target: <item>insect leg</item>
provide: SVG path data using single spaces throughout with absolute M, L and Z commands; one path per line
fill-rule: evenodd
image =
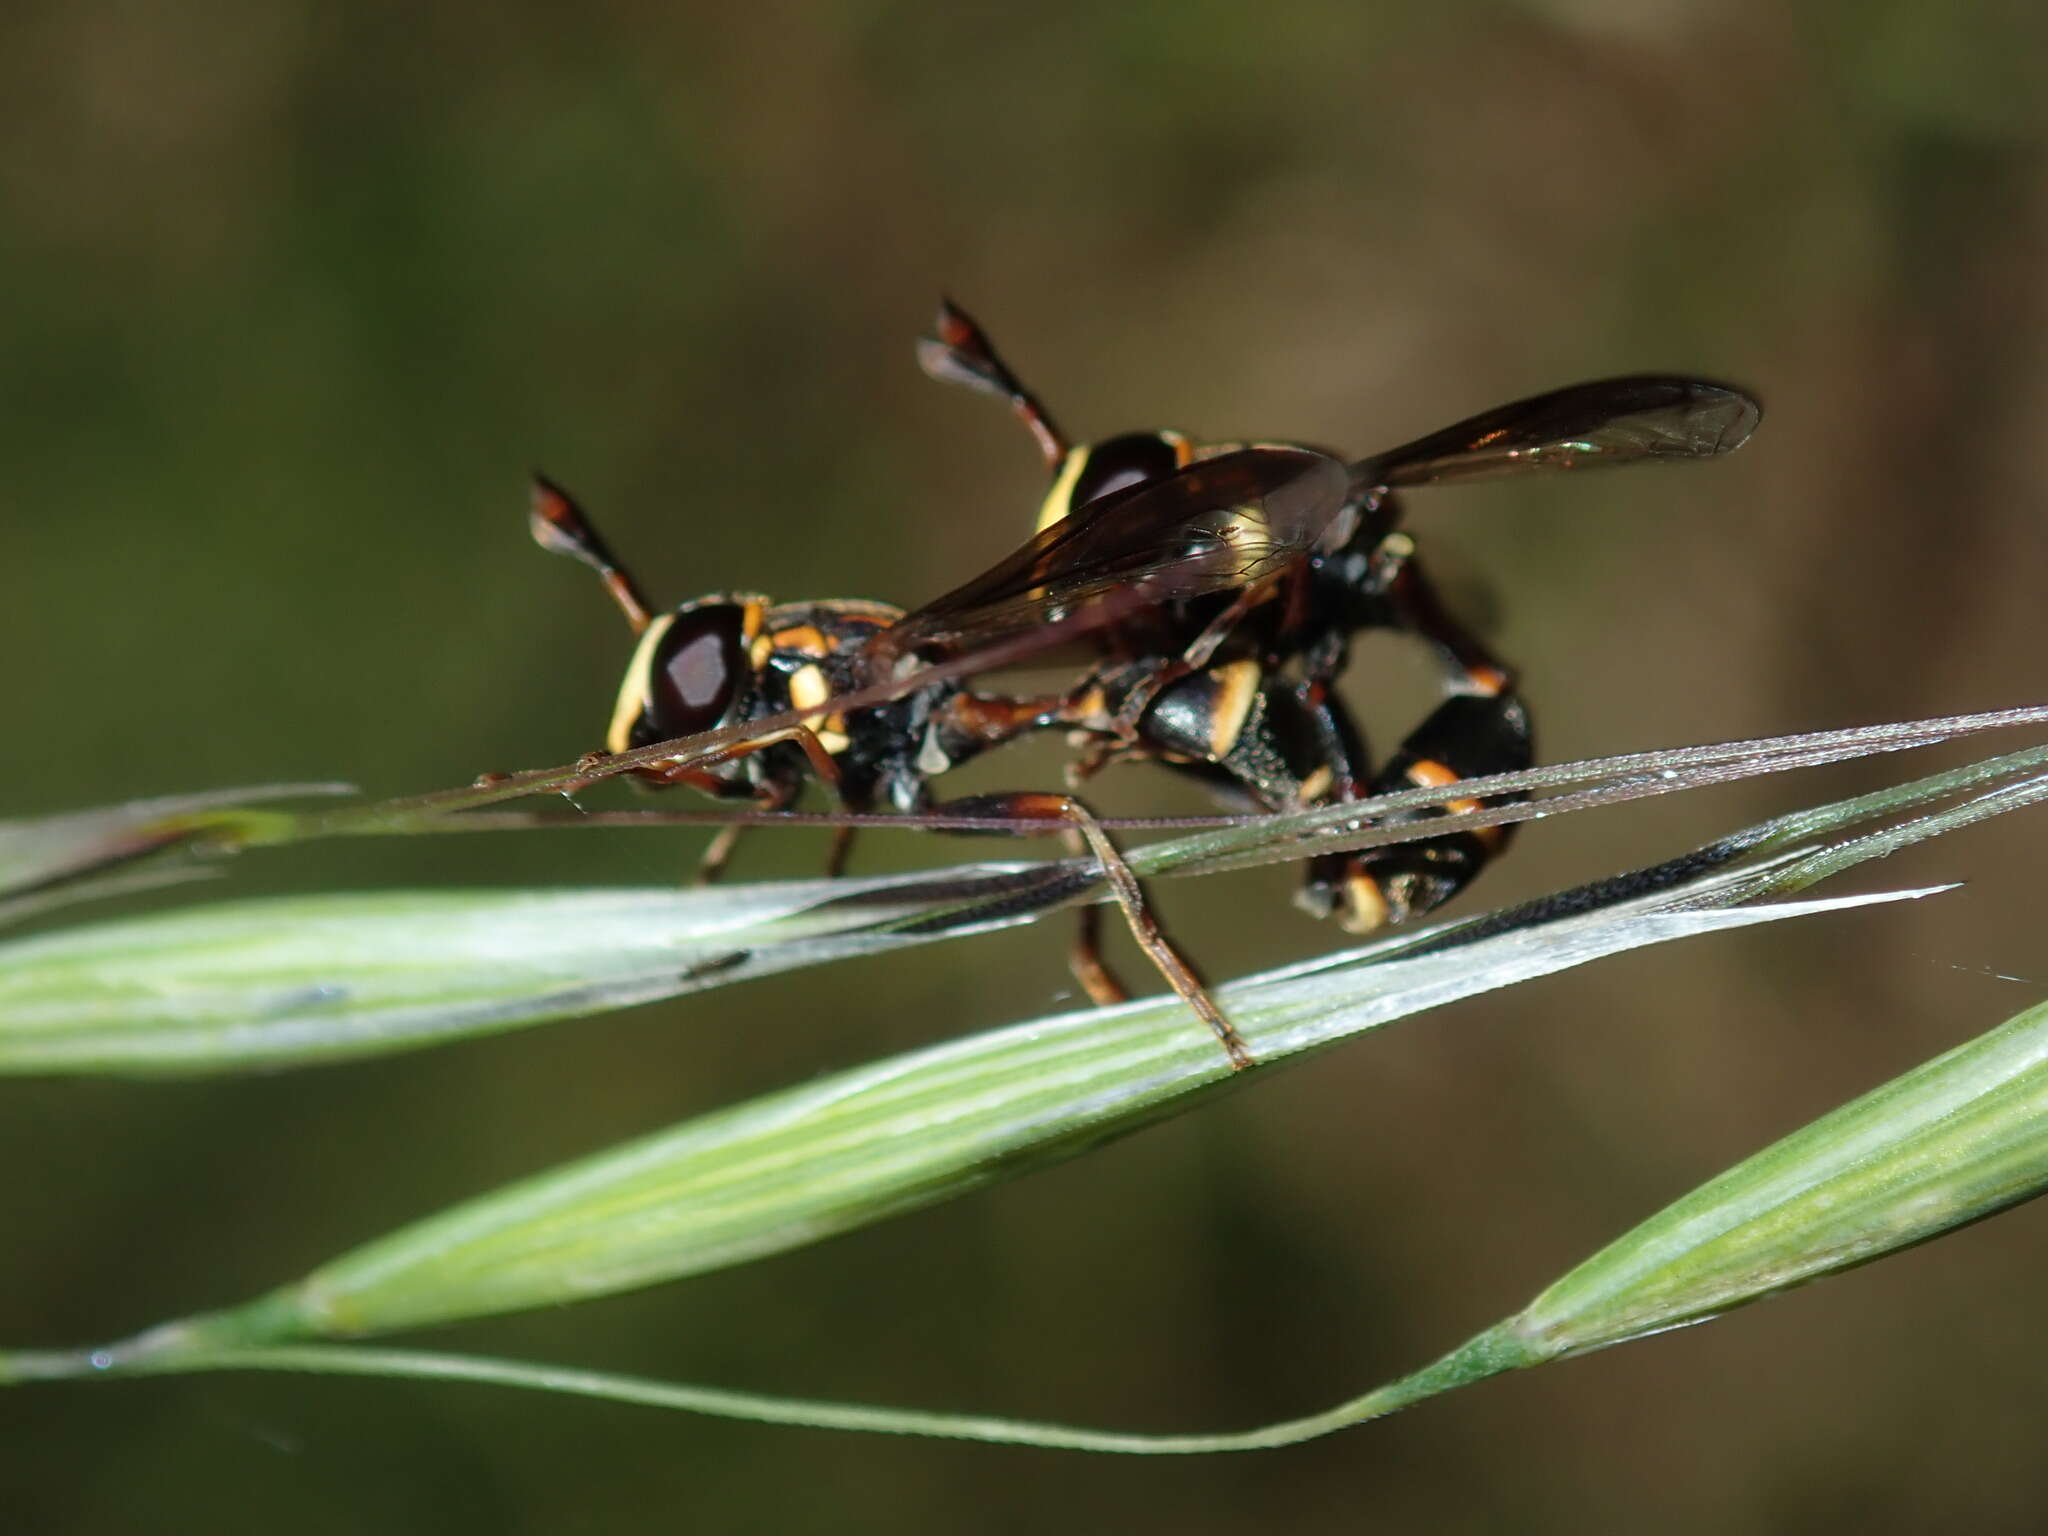
M 708 766 L 757 753 L 784 741 L 794 741 L 802 748 L 814 773 L 843 804 L 847 804 L 840 769 L 815 732 L 807 726 L 797 725 L 734 745 L 665 772 L 663 782 L 689 785 L 714 794 L 731 792 L 728 785 L 703 771 Z M 694 883 L 701 885 L 714 882 L 722 872 L 747 824 L 735 823 L 722 827 L 701 856 Z M 796 783 L 780 778 L 769 778 L 762 783 L 756 797 L 756 808 L 771 811 L 785 809 L 795 799 Z M 836 830 L 825 866 L 828 878 L 842 873 L 854 832 L 853 827 L 841 827 Z
M 673 781 L 690 782 L 690 776 L 709 766 L 754 754 L 785 741 L 793 741 L 802 748 L 816 776 L 837 794 L 840 786 L 841 774 L 838 766 L 815 732 L 810 727 L 798 724 L 724 747 L 673 771 Z
M 1209 994 L 1196 972 L 1171 944 L 1151 911 L 1135 874 L 1091 812 L 1079 800 L 1067 795 L 1045 792 L 1017 793 L 969 797 L 933 807 L 938 811 L 951 814 L 1065 820 L 1089 845 L 1133 936 L 1172 987 L 1217 1036 L 1234 1070 L 1243 1070 L 1256 1060 Z M 1096 1002 L 1121 1001 L 1122 989 L 1102 966 L 1093 948 L 1094 931 L 1086 928 L 1069 955 L 1077 979 Z M 1109 990 L 1099 996 L 1095 987 L 1105 982 Z
M 752 829 L 749 823 L 735 822 L 721 828 L 700 856 L 692 883 L 701 886 L 713 884 L 721 877 L 742 834 Z M 824 873 L 827 878 L 836 878 L 844 873 L 848 857 L 857 829 L 851 825 L 836 828 L 825 861 Z M 786 809 L 792 797 L 779 793 L 760 797 L 755 802 L 755 809 L 770 812 Z
M 1095 855 L 1134 936 L 1162 974 L 1217 1035 L 1236 1071 L 1254 1060 L 1187 962 L 1174 950 L 1150 912 L 1135 876 L 1088 809 L 1071 795 L 1021 792 L 1003 795 L 969 797 L 932 807 L 936 811 L 1040 819 L 1056 817 L 1072 824 L 1074 832 Z M 938 712 L 933 742 L 946 766 L 1033 729 L 1061 724 L 1065 701 L 1057 697 L 1028 699 L 987 697 L 963 692 L 952 697 Z M 1100 953 L 1100 908 L 1092 904 L 1081 909 L 1069 951 L 1069 969 L 1092 1001 L 1104 1006 L 1127 1000 L 1128 994 Z
M 1101 907 L 1096 903 L 1079 908 L 1075 930 L 1069 944 L 1068 957 L 1070 972 L 1097 1006 L 1109 1006 L 1128 1001 L 1130 993 L 1109 966 L 1101 951 Z
M 1381 794 L 1525 768 L 1533 761 L 1531 724 L 1509 672 L 1446 610 L 1412 555 L 1402 565 L 1389 590 L 1396 626 L 1430 641 L 1444 655 L 1448 696 L 1408 737 L 1363 792 Z M 1408 843 L 1321 857 L 1311 862 L 1301 900 L 1311 911 L 1336 914 L 1347 929 L 1364 932 L 1425 913 L 1457 893 L 1506 846 L 1512 829 L 1494 826 Z M 1460 812 L 1513 801 L 1517 795 L 1485 800 L 1447 800 L 1442 810 Z M 1338 700 L 1329 696 L 1323 706 L 1340 726 L 1345 718 Z M 1428 808 L 1401 819 L 1424 819 L 1444 812 Z
M 715 883 L 722 874 L 740 837 L 748 829 L 745 823 L 733 823 L 722 827 L 705 849 L 699 860 L 692 883 L 701 886 Z
M 1118 732 L 1127 739 L 1135 738 L 1140 719 L 1158 696 L 1174 683 L 1206 666 L 1220 644 L 1241 624 L 1248 613 L 1271 595 L 1272 584 L 1263 582 L 1243 588 L 1217 617 L 1209 622 L 1180 655 L 1156 668 L 1151 675 L 1135 687 L 1119 707 L 1115 723 Z

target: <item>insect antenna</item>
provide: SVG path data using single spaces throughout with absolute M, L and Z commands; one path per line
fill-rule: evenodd
M 943 299 L 934 324 L 935 335 L 918 341 L 916 357 L 929 377 L 1004 398 L 1033 435 L 1050 471 L 1058 472 L 1070 446 L 1042 404 L 1021 383 L 997 354 L 978 324 L 948 299 Z
M 576 502 L 565 491 L 537 472 L 532 480 L 529 525 L 534 540 L 545 550 L 574 558 L 596 570 L 635 634 L 644 632 L 651 621 L 651 612 L 632 577 L 622 569 Z

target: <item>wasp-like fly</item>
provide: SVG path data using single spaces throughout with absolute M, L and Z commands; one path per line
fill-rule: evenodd
M 1091 816 L 1068 794 L 1028 793 L 935 804 L 930 781 L 988 749 L 1035 730 L 1066 730 L 1077 744 L 1076 783 L 1115 760 L 1157 760 L 1256 807 L 1281 812 L 1525 768 L 1532 760 L 1529 714 L 1510 671 L 1444 609 L 1400 523 L 1397 490 L 1515 474 L 1720 456 L 1743 443 L 1761 416 L 1755 399 L 1729 386 L 1687 377 L 1635 376 L 1579 384 L 1504 406 L 1358 462 L 1297 444 L 1203 443 L 1164 429 L 1071 444 L 964 312 L 947 303 L 918 357 L 929 375 L 1004 397 L 1034 436 L 1052 480 L 1032 539 L 986 572 L 914 611 L 850 598 L 779 604 L 751 592 L 718 592 L 656 615 L 569 497 L 545 481 L 536 483 L 532 526 L 539 543 L 595 567 L 639 637 L 613 712 L 607 747 L 613 753 L 764 721 L 710 758 L 691 752 L 634 768 L 641 777 L 782 810 L 815 777 L 848 809 L 1065 818 L 1089 837 L 1148 952 L 1221 1037 L 1236 1066 L 1251 1059 L 1191 973 L 1159 936 Z M 1457 893 L 1506 842 L 1506 828 L 1489 828 L 1309 860 L 1302 904 L 1362 931 L 1421 914 Z M 1417 635 L 1442 657 L 1446 697 L 1377 770 L 1337 689 L 1355 635 L 1376 628 Z M 1055 694 L 1018 696 L 976 675 L 976 657 L 1011 663 L 1038 637 L 1059 649 L 1032 659 L 1072 661 L 1076 681 Z M 1076 973 L 1098 1001 L 1122 994 L 1095 956 L 1091 928 L 1074 956 Z M 707 872 L 722 865 L 738 828 L 726 828 L 706 854 Z

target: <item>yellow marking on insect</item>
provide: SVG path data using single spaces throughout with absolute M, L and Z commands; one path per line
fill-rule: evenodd
M 821 631 L 810 625 L 800 625 L 774 632 L 772 639 L 775 649 L 793 651 L 802 655 L 822 658 L 830 654 L 829 643 Z
M 766 664 L 774 650 L 774 640 L 764 633 L 753 636 L 749 649 L 749 658 L 752 666 L 758 670 Z
M 1467 672 L 1466 685 L 1470 692 L 1484 697 L 1495 697 L 1507 690 L 1509 677 L 1501 669 L 1486 664 L 1470 667 Z
M 1340 918 L 1340 926 L 1352 933 L 1370 933 L 1386 925 L 1391 919 L 1391 910 L 1376 880 L 1366 872 L 1353 870 L 1345 879 L 1349 903 Z
M 647 681 L 651 672 L 654 651 L 675 621 L 675 615 L 669 612 L 654 620 L 642 634 L 622 680 L 607 734 L 607 751 L 618 753 L 630 750 L 632 732 L 646 708 L 648 697 Z
M 822 704 L 831 697 L 830 683 L 821 667 L 810 665 L 799 669 L 790 676 L 789 695 L 794 706 L 799 709 L 810 709 Z
M 1305 804 L 1312 804 L 1320 800 L 1334 782 L 1334 772 L 1328 764 L 1317 767 L 1302 780 L 1299 790 L 1299 798 Z
M 790 676 L 789 695 L 793 706 L 798 709 L 810 709 L 822 704 L 831 697 L 831 685 L 822 668 L 814 665 L 802 667 Z M 850 738 L 845 729 L 845 717 L 841 714 L 832 714 L 810 727 L 822 748 L 829 754 L 842 753 L 850 744 Z
M 1081 720 L 1096 720 L 1109 712 L 1105 691 L 1100 684 L 1092 684 L 1082 692 L 1075 696 L 1067 713 L 1069 718 Z
M 1236 744 L 1258 694 L 1261 670 L 1256 660 L 1246 659 L 1211 670 L 1209 675 L 1216 687 L 1209 727 L 1209 745 L 1212 755 L 1219 760 L 1229 754 Z
M 1410 781 L 1420 787 L 1439 787 L 1456 782 L 1462 776 L 1436 760 L 1422 760 L 1408 767 L 1406 774 Z M 1471 797 L 1459 797 L 1443 801 L 1444 811 L 1453 814 L 1477 813 L 1487 808 L 1484 801 Z M 1505 834 L 1501 827 L 1472 828 L 1470 833 L 1488 848 L 1497 847 Z
M 1059 473 L 1041 506 L 1033 531 L 1040 532 L 1065 518 L 1072 509 L 1070 503 L 1074 488 L 1091 452 L 1086 444 L 1069 450 Z

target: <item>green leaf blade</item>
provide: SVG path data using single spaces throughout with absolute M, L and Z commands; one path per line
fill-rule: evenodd
M 1060 1015 L 933 1046 L 715 1112 L 467 1203 L 327 1264 L 288 1293 L 299 1314 L 294 1336 L 349 1336 L 585 1299 L 781 1252 L 1058 1161 L 1187 1107 L 1195 1097 L 1258 1077 L 1231 1073 L 1214 1037 L 1176 998 Z M 1584 915 L 1559 922 L 1552 934 L 1511 933 L 1448 952 L 1379 964 L 1336 964 L 1246 981 L 1220 990 L 1219 999 L 1263 1063 L 1302 1056 L 1410 1013 L 1640 945 L 1889 898 L 1875 897 L 1719 912 Z
M 1989 1215 L 2048 1190 L 2048 1003 L 1925 1064 L 1799 1130 L 1678 1201 L 1578 1267 L 1522 1310 L 1512 1326 L 1550 1355 L 1580 1353 L 1717 1314 L 1914 1244 Z
M 92 925 L 0 944 L 0 1073 L 85 1072 L 184 1074 L 270 1069 L 391 1052 L 669 997 L 796 965 L 923 942 L 934 935 L 881 935 L 869 930 L 895 912 L 919 909 L 920 877 L 889 877 L 872 881 L 797 881 L 700 891 L 654 888 L 360 893 L 215 904 L 127 921 Z

